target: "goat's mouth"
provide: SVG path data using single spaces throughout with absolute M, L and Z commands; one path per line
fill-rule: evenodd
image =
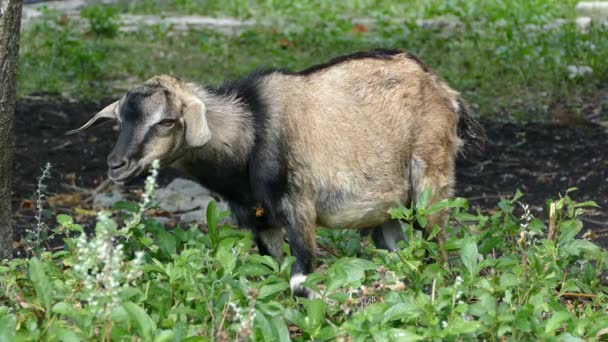
M 118 170 L 110 168 L 108 171 L 108 176 L 113 182 L 118 183 L 124 183 L 128 180 L 133 178 L 139 175 L 145 169 L 138 164 L 134 164 L 134 165 L 126 169 L 120 169 Z

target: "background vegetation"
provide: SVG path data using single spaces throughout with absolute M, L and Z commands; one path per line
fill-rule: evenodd
M 412 340 L 565 341 L 602 340 L 608 336 L 608 253 L 585 238 L 579 216 L 595 202 L 576 203 L 568 192 L 546 203 L 546 212 L 554 212 L 546 221 L 533 216 L 520 193 L 498 202 L 498 209 L 488 214 L 469 211 L 467 200 L 460 198 L 433 203 L 423 200 L 413 208 L 394 208 L 390 214 L 402 221 L 407 238 L 396 253 L 378 250 L 355 230 L 319 230 L 318 241 L 321 250 L 318 270 L 305 283 L 317 295 L 316 299 L 293 298 L 289 290 L 290 256 L 281 263 L 256 253 L 250 233 L 220 223 L 227 213 L 220 213 L 212 203 L 207 210 L 208 227 L 182 226 L 170 229 L 146 214 L 154 206 L 155 170 L 151 172 L 141 202 L 117 202 L 111 210 L 97 213 L 97 227 L 83 227 L 71 215 L 56 215 L 56 224 L 46 228 L 41 219 L 48 167 L 39 181 L 37 225 L 27 232 L 28 257 L 0 263 L 0 341 L 112 340 L 173 341 L 285 341 L 290 340 L 397 341 Z M 157 73 L 170 73 L 212 85 L 260 67 L 285 67 L 297 70 L 342 54 L 377 47 L 403 48 L 414 52 L 464 93 L 482 116 L 517 120 L 546 119 L 553 105 L 577 106 L 577 102 L 606 84 L 607 27 L 592 26 L 582 33 L 572 21 L 574 1 L 543 0 L 502 2 L 453 0 L 394 3 L 390 1 L 244 1 L 146 0 L 112 6 L 88 6 L 81 13 L 85 26 L 61 14 L 47 11 L 43 19 L 25 28 L 21 45 L 19 94 L 46 93 L 97 100 L 118 95 L 122 90 Z M 211 31 L 176 32 L 162 24 L 127 32 L 120 31 L 119 14 L 197 14 L 254 19 L 256 24 L 233 36 Z M 444 208 L 451 211 L 446 248 L 451 258 L 447 267 L 438 263 L 439 246 L 431 239 L 425 239 L 412 227 L 415 221 L 424 226 L 427 215 Z M 588 66 L 594 71 L 586 75 L 572 74 L 568 66 Z M 444 17 L 444 24 L 427 26 L 415 20 Z
M 32 239 L 31 258 L 4 262 L 0 268 L 0 341 L 30 341 L 131 340 L 135 336 L 144 341 L 243 341 L 336 340 L 353 341 L 478 340 L 501 341 L 541 340 L 583 341 L 583 337 L 604 338 L 608 324 L 607 275 L 608 253 L 589 241 L 575 238 L 583 227 L 577 216 L 594 202 L 576 203 L 568 195 L 547 204 L 555 212 L 548 223 L 534 218 L 518 192 L 512 199 L 499 201 L 499 211 L 491 215 L 469 212 L 467 201 L 459 198 L 431 204 L 423 198 L 414 208 L 396 208 L 390 211 L 393 217 L 402 220 L 407 237 L 398 253 L 379 250 L 352 230 L 320 230 L 318 240 L 323 251 L 319 268 L 304 284 L 318 295 L 315 299 L 293 298 L 289 290 L 289 271 L 294 259 L 288 256 L 281 264 L 268 256 L 260 256 L 252 248 L 252 234 L 219 223 L 227 213 L 218 213 L 213 202 L 207 209 L 208 226 L 202 231 L 196 226 L 167 229 L 154 219 L 145 217 L 145 212 L 153 207 L 156 170 L 152 169 L 141 203 L 117 202 L 112 212 L 100 212 L 94 234 L 89 238 L 71 216 L 59 214 L 51 236 Z M 449 237 L 445 247 L 451 256 L 448 267 L 440 265 L 437 243 L 422 238 L 421 232 L 411 229 L 414 222 L 425 225 L 427 215 L 446 208 L 451 210 L 450 224 L 446 227 Z M 47 242 L 56 237 L 63 237 L 64 249 L 45 252 Z
M 226 78 L 235 78 L 261 67 L 281 67 L 298 70 L 342 54 L 379 47 L 402 48 L 413 52 L 435 69 L 466 97 L 483 116 L 525 120 L 546 119 L 552 107 L 559 105 L 575 108 L 598 87 L 606 84 L 608 45 L 606 26 L 593 25 L 585 31 L 577 30 L 574 20 L 574 1 L 545 0 L 500 2 L 488 1 L 412 1 L 397 3 L 390 1 L 268 1 L 256 2 L 241 0 L 219 1 L 176 0 L 172 1 L 144 0 L 107 7 L 95 6 L 84 9 L 82 14 L 88 24 L 83 28 L 64 16 L 48 12 L 45 19 L 24 32 L 22 41 L 19 95 L 37 92 L 61 93 L 72 97 L 97 99 L 115 96 L 128 87 L 159 73 L 169 73 L 215 86 Z M 235 35 L 227 35 L 214 31 L 175 32 L 167 25 L 143 27 L 133 32 L 119 32 L 119 13 L 154 14 L 196 14 L 254 19 L 256 24 Z M 585 75 L 573 74 L 571 66 L 592 68 L 593 73 Z M 420 20 L 443 18 L 440 24 L 423 24 Z

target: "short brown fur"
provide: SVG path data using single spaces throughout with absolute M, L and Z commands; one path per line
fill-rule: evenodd
M 183 113 L 172 132 L 175 142 L 171 148 L 154 146 L 158 151 L 176 150 L 166 155 L 154 157 L 166 162 L 175 160 L 174 164 L 228 198 L 235 212 L 256 234 L 260 248 L 278 258 L 282 257 L 281 249 L 276 246 L 282 228 L 286 229 L 292 252 L 298 260 L 291 277 L 312 271 L 312 253 L 315 247 L 315 229 L 317 225 L 333 228 L 378 228 L 390 222 L 388 208 L 415 203 L 426 188 L 431 189 L 431 203 L 453 195 L 455 158 L 463 143 L 457 130 L 465 111 L 457 94 L 421 62 L 406 52 L 392 53 L 381 58 L 352 58 L 304 73 L 269 72 L 256 78 L 252 86 L 258 97 L 250 103 L 236 91 L 219 92 L 169 76 L 158 76 L 148 81 L 168 90 L 172 97 L 173 111 L 183 111 L 180 104 L 195 100 L 203 103 L 202 121 L 209 127 L 210 137 L 204 145 L 192 148 L 182 141 L 183 130 L 191 125 Z M 221 177 L 232 172 L 248 179 L 243 184 L 252 188 L 234 196 Z M 262 205 L 269 218 L 261 222 L 247 206 Z M 444 226 L 444 212 L 430 216 L 427 231 L 436 224 Z M 399 226 L 391 225 L 397 240 L 402 235 Z M 387 241 L 386 246 L 395 246 L 396 241 Z M 439 242 L 443 243 L 444 235 L 439 233 Z M 477 124 L 467 115 L 468 123 Z

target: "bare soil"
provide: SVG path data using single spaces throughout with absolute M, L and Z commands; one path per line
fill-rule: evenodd
M 474 208 L 487 212 L 494 210 L 501 197 L 511 197 L 518 188 L 526 195 L 521 201 L 531 205 L 534 216 L 546 217 L 546 199 L 557 197 L 571 186 L 579 189 L 571 195 L 577 200 L 595 200 L 601 208 L 590 211 L 582 218 L 585 225 L 584 231 L 592 229 L 595 240 L 604 246 L 608 246 L 608 134 L 605 128 L 595 127 L 572 127 L 551 123 L 534 123 L 522 125 L 493 121 L 482 121 L 490 141 L 484 152 L 459 158 L 457 168 L 457 186 L 456 195 L 470 199 Z M 17 102 L 15 134 L 15 153 L 13 173 L 13 207 L 15 215 L 15 240 L 17 245 L 27 228 L 35 225 L 36 180 L 42 167 L 49 161 L 52 165 L 52 177 L 46 181 L 48 200 L 46 207 L 50 215 L 44 219 L 51 223 L 53 214 L 75 212 L 85 221 L 92 222 L 92 217 L 85 218 L 91 206 L 89 200 L 90 192 L 106 180 L 106 158 L 117 136 L 116 128 L 109 124 L 96 127 L 80 135 L 66 137 L 65 132 L 81 125 L 106 103 L 78 102 L 60 99 L 50 99 L 46 96 L 27 96 Z M 166 183 L 175 176 L 175 172 L 163 171 L 159 182 Z M 121 189 L 131 196 L 137 196 L 138 180 L 132 186 Z

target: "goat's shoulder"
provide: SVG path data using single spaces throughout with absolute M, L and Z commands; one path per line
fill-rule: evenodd
M 278 107 L 277 103 L 280 91 L 269 91 L 269 85 L 276 84 L 279 78 L 286 77 L 287 72 L 275 69 L 255 70 L 244 78 L 226 82 L 215 91 L 217 93 L 234 99 L 247 108 L 251 115 L 254 134 L 254 144 L 248 156 L 248 176 L 255 201 L 267 207 L 273 206 L 278 199 L 287 191 L 287 167 L 284 137 L 281 133 Z

